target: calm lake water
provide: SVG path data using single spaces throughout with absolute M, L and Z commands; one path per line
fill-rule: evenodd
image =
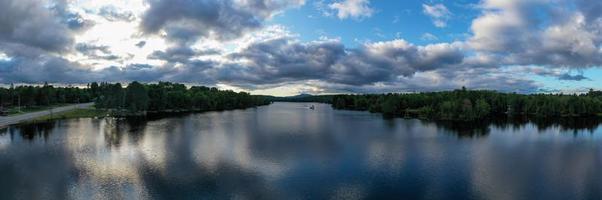
M 191 114 L 145 120 L 85 119 L 61 120 L 56 122 L 8 128 L 0 131 L 0 199 L 602 199 L 602 129 L 598 120 L 586 119 L 563 120 L 558 122 L 515 120 L 501 120 L 468 125 L 428 122 L 412 119 L 385 119 L 381 115 L 364 112 L 334 110 L 326 104 L 277 103 L 267 106 L 244 110 Z M 316 105 L 316 110 L 307 109 L 311 105 Z

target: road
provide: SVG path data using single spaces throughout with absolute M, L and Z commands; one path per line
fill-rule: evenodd
M 68 111 L 80 108 L 86 108 L 90 107 L 95 103 L 84 103 L 82 104 L 78 104 L 60 107 L 57 107 L 52 109 L 41 111 L 28 113 L 17 115 L 4 117 L 0 117 L 0 127 L 4 127 L 26 121 L 35 119 L 44 116 Z

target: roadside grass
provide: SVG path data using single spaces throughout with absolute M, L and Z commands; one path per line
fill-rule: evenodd
M 109 111 L 105 110 L 90 108 L 83 108 L 81 109 L 76 109 L 69 111 L 44 116 L 28 121 L 30 123 L 40 122 L 47 121 L 62 119 L 84 118 L 104 117 L 108 115 Z
M 22 114 L 33 112 L 48 110 L 53 108 L 70 105 L 71 104 L 55 104 L 57 105 L 45 106 L 38 106 L 22 107 L 20 110 L 16 107 L 12 107 L 8 109 L 7 108 L 7 112 L 8 116 L 12 116 Z

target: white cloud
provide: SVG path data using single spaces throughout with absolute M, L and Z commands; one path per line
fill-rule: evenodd
M 343 1 L 329 4 L 329 8 L 337 11 L 337 17 L 340 19 L 348 19 L 346 18 L 360 19 L 366 17 L 370 17 L 375 12 L 370 6 L 369 0 L 345 0 Z
M 579 0 L 576 8 L 572 2 L 543 0 L 520 1 L 516 0 L 507 1 L 497 0 L 485 0 L 479 7 L 483 9 L 482 15 L 473 20 L 471 28 L 473 36 L 467 40 L 471 48 L 484 54 L 489 54 L 497 60 L 500 65 L 542 65 L 548 67 L 563 67 L 578 68 L 598 66 L 602 66 L 602 54 L 596 49 L 602 45 L 601 27 L 602 18 L 594 8 L 602 8 L 602 1 Z
M 446 6 L 442 4 L 438 4 L 432 5 L 422 4 L 423 9 L 423 13 L 427 15 L 432 19 L 435 26 L 441 28 L 445 27 L 447 26 L 447 22 L 451 16 L 452 14 L 447 8 Z
M 421 40 L 428 41 L 435 41 L 439 39 L 438 37 L 430 33 L 425 33 L 421 36 Z
M 401 33 L 394 34 L 397 40 L 369 41 L 391 34 L 378 29 L 371 29 L 376 36 L 350 46 L 337 39 L 322 38 L 307 42 L 281 25 L 265 25 L 266 21 L 287 9 L 303 5 L 306 1 L 264 0 L 201 0 L 155 0 L 146 2 L 142 0 L 68 1 L 60 14 L 54 7 L 43 7 L 30 0 L 10 0 L 1 10 L 14 17 L 0 19 L 5 28 L 0 30 L 0 83 L 16 82 L 35 83 L 44 82 L 78 83 L 90 81 L 173 81 L 197 84 L 228 85 L 248 90 L 257 90 L 267 93 L 293 88 L 288 91 L 343 92 L 379 92 L 445 90 L 466 86 L 470 88 L 496 89 L 507 91 L 535 91 L 540 86 L 523 75 L 528 74 L 552 77 L 567 81 L 587 81 L 590 77 L 579 72 L 580 68 L 602 66 L 602 1 L 594 0 L 484 0 L 476 7 L 481 12 L 472 22 L 468 36 L 451 43 L 437 43 L 439 34 L 425 33 L 418 38 L 425 42 L 438 44 L 416 45 L 401 39 Z M 319 0 L 315 4 L 322 13 L 343 19 L 362 19 L 375 13 L 368 0 Z M 445 27 L 453 14 L 442 4 L 422 4 L 422 12 L 430 17 L 437 27 Z M 83 30 L 74 30 L 72 25 L 80 19 L 92 21 L 93 25 Z M 518 70 L 531 64 L 542 69 Z M 70 13 L 78 17 L 74 20 L 65 17 Z M 398 16 L 393 18 L 393 23 L 402 23 Z M 315 31 L 320 35 L 327 35 L 320 31 Z
M 9 57 L 8 56 L 6 53 L 0 51 L 0 61 L 10 61 L 11 58 Z

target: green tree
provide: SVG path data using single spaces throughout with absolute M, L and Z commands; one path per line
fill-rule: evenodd
M 145 111 L 148 109 L 149 99 L 148 94 L 144 85 L 134 81 L 128 85 L 126 94 L 125 99 L 126 97 L 126 107 L 130 112 L 134 112 Z
M 491 110 L 491 106 L 483 99 L 478 99 L 475 106 L 475 110 L 476 118 L 481 118 L 485 117 L 490 114 Z

